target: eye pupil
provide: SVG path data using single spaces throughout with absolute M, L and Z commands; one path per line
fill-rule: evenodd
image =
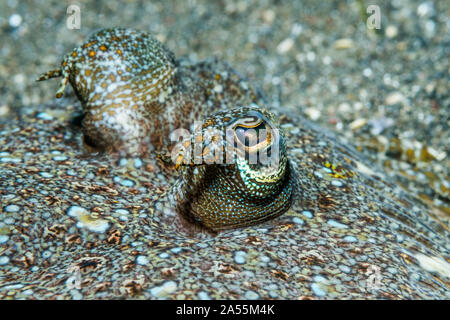
M 260 141 L 257 140 L 263 140 L 266 136 L 264 132 L 266 129 L 265 123 L 261 122 L 260 124 L 255 127 L 249 127 L 237 126 L 235 129 L 236 135 L 239 140 L 244 146 L 249 147 L 253 147 L 257 145 Z

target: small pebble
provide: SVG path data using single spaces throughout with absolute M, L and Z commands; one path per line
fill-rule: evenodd
M 393 92 L 386 97 L 385 102 L 388 105 L 393 105 L 398 104 L 404 102 L 405 98 L 402 93 L 398 92 Z
M 291 50 L 294 45 L 294 40 L 291 38 L 287 38 L 278 44 L 278 45 L 276 49 L 279 54 L 284 54 Z
M 344 39 L 339 39 L 335 41 L 334 46 L 337 49 L 348 49 L 353 47 L 354 45 L 353 40 L 348 38 L 342 38 Z
M 360 118 L 353 121 L 349 124 L 349 128 L 354 131 L 355 130 L 357 130 L 363 127 L 367 124 L 367 120 L 363 118 Z
M 390 25 L 386 27 L 385 33 L 388 38 L 395 38 L 398 34 L 398 30 L 396 26 Z
M 14 28 L 16 28 L 20 26 L 23 20 L 21 16 L 18 14 L 15 14 L 11 15 L 8 21 L 10 26 Z
M 319 119 L 321 115 L 321 114 L 320 110 L 313 107 L 310 107 L 305 109 L 305 113 L 311 120 L 315 121 Z

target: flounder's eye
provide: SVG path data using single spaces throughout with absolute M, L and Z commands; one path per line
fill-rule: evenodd
M 244 147 L 248 151 L 256 151 L 266 146 L 270 145 L 272 137 L 271 134 L 271 127 L 263 120 L 256 117 L 248 117 L 234 126 L 234 132 L 238 146 Z

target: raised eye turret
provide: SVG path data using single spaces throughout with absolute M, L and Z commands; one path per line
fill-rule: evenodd
M 293 179 L 291 169 L 286 154 L 283 137 L 278 130 L 273 116 L 268 112 L 253 105 L 249 107 L 242 107 L 227 111 L 217 113 L 207 120 L 202 128 L 202 135 L 197 135 L 190 138 L 191 144 L 190 149 L 199 151 L 200 158 L 195 155 L 189 154 L 189 159 L 183 159 L 182 183 L 181 190 L 184 201 L 180 201 L 178 208 L 179 213 L 190 221 L 199 224 L 214 231 L 255 224 L 272 218 L 281 214 L 289 208 L 291 202 L 293 190 Z M 224 161 L 210 162 L 201 162 L 201 156 L 206 157 L 210 152 L 215 152 L 215 157 Z M 206 138 L 209 132 L 226 135 L 226 138 Z M 194 146 L 201 140 L 201 146 Z

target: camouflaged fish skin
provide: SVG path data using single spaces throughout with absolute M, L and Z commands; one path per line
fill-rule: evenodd
M 2 126 L 0 130 L 0 191 L 2 197 L 0 235 L 0 294 L 2 298 L 62 298 L 205 299 L 306 299 L 310 298 L 333 299 L 448 299 L 449 263 L 448 223 L 436 214 L 436 208 L 418 198 L 413 191 L 405 191 L 380 168 L 338 137 L 302 118 L 300 113 L 286 113 L 281 110 L 267 107 L 279 121 L 276 126 L 282 129 L 286 155 L 293 180 L 293 195 L 288 211 L 277 217 L 256 225 L 222 231 L 214 235 L 204 234 L 191 224 L 177 220 L 177 202 L 175 190 L 183 180 L 179 172 L 156 156 L 151 148 L 138 156 L 118 156 L 112 153 L 90 153 L 86 150 L 79 127 L 72 124 L 74 115 L 81 110 L 71 99 L 64 98 L 46 105 L 34 106 L 20 117 Z M 211 60 L 203 65 L 208 70 L 220 69 L 223 63 Z M 202 65 L 185 63 L 187 69 L 201 71 Z M 195 167 L 186 166 L 187 174 L 194 174 Z M 239 105 L 262 104 L 258 101 L 248 101 Z M 220 116 L 220 108 L 207 116 Z M 229 105 L 223 110 L 234 110 L 237 106 Z M 192 74 L 193 80 L 204 73 Z

